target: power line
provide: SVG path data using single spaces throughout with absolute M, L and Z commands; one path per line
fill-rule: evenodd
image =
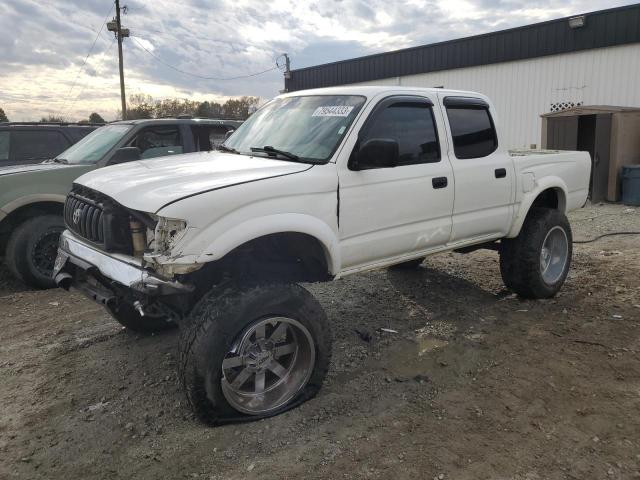
M 68 107 L 69 108 L 63 108 L 63 110 L 65 114 L 66 115 L 80 97 L 89 83 L 89 81 L 87 81 L 82 87 L 71 103 Z M 100 54 L 101 55 L 107 52 L 111 47 L 115 41 L 115 36 L 107 46 Z M 66 100 L 65 102 L 65 107 L 66 105 Z
M 249 74 L 232 77 L 212 77 L 200 75 L 182 70 L 168 63 L 161 58 L 156 55 L 145 47 L 139 42 L 135 36 L 131 36 L 135 43 L 146 52 L 151 56 L 164 65 L 180 73 L 197 78 L 208 80 L 225 81 L 232 80 L 236 80 L 246 78 L 254 77 L 275 70 L 279 68 L 277 65 L 269 69 Z
M 231 46 L 232 47 L 254 47 L 258 49 L 265 50 L 269 48 L 265 45 L 262 45 L 245 41 L 231 40 L 226 40 L 202 36 L 190 31 L 185 34 L 190 37 L 208 42 Z M 147 33 L 163 36 L 166 38 L 178 39 L 184 42 L 184 36 L 180 36 L 170 32 L 159 30 L 135 27 L 137 28 L 132 30 L 134 34 L 138 32 Z M 144 37 L 138 34 L 138 38 L 144 38 Z
M 64 111 L 66 108 L 66 104 L 71 97 L 71 94 L 77 83 L 78 79 L 84 68 L 96 44 L 97 40 L 100 35 L 109 16 L 114 5 L 111 5 L 101 25 L 85 58 L 77 73 L 73 83 L 65 99 L 65 103 L 62 109 Z

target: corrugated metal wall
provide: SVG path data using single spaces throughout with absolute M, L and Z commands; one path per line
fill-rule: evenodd
M 289 79 L 285 80 L 285 88 L 290 91 L 385 79 L 386 78 L 500 63 L 616 46 L 640 42 L 640 3 L 616 8 L 592 12 L 585 15 L 585 25 L 580 28 L 570 28 L 568 18 L 562 18 L 516 28 L 426 45 L 293 70 Z
M 623 46 L 604 48 L 517 61 L 382 79 L 359 83 L 359 85 L 394 85 L 428 87 L 442 86 L 446 88 L 478 91 L 492 98 L 497 110 L 503 133 L 503 140 L 509 148 L 527 147 L 531 144 L 541 145 L 541 114 L 550 112 L 552 104 L 567 102 L 588 105 L 608 105 L 640 107 L 640 44 L 632 44 Z

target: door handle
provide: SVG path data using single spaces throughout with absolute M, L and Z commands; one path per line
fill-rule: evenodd
M 506 176 L 506 169 L 504 168 L 497 168 L 499 169 L 495 169 L 495 178 L 505 178 Z
M 436 178 L 432 178 L 432 185 L 434 189 L 438 189 L 445 188 L 448 184 L 448 182 L 447 177 L 434 177 Z

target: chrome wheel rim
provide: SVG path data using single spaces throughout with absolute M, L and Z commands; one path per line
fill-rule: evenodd
M 551 285 L 556 283 L 563 275 L 568 258 L 568 240 L 566 232 L 559 226 L 554 226 L 547 234 L 544 240 L 540 255 L 540 266 L 542 278 L 546 284 Z
M 309 381 L 315 362 L 315 347 L 310 332 L 298 320 L 282 317 L 269 317 L 257 321 L 247 327 L 239 336 L 225 356 L 222 365 L 222 376 L 221 385 L 223 394 L 231 406 L 241 412 L 252 415 L 268 414 L 288 403 Z

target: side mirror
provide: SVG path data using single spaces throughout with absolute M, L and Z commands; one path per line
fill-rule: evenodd
M 112 165 L 124 163 L 141 159 L 141 153 L 139 148 L 135 147 L 122 147 L 115 151 L 115 152 L 109 161 L 107 165 Z
M 391 168 L 397 166 L 399 157 L 399 149 L 398 142 L 392 139 L 373 138 L 365 141 L 355 153 L 350 166 L 352 170 L 362 170 L 378 168 Z
M 224 136 L 224 141 L 226 141 L 235 131 L 235 129 L 231 129 L 226 132 Z

